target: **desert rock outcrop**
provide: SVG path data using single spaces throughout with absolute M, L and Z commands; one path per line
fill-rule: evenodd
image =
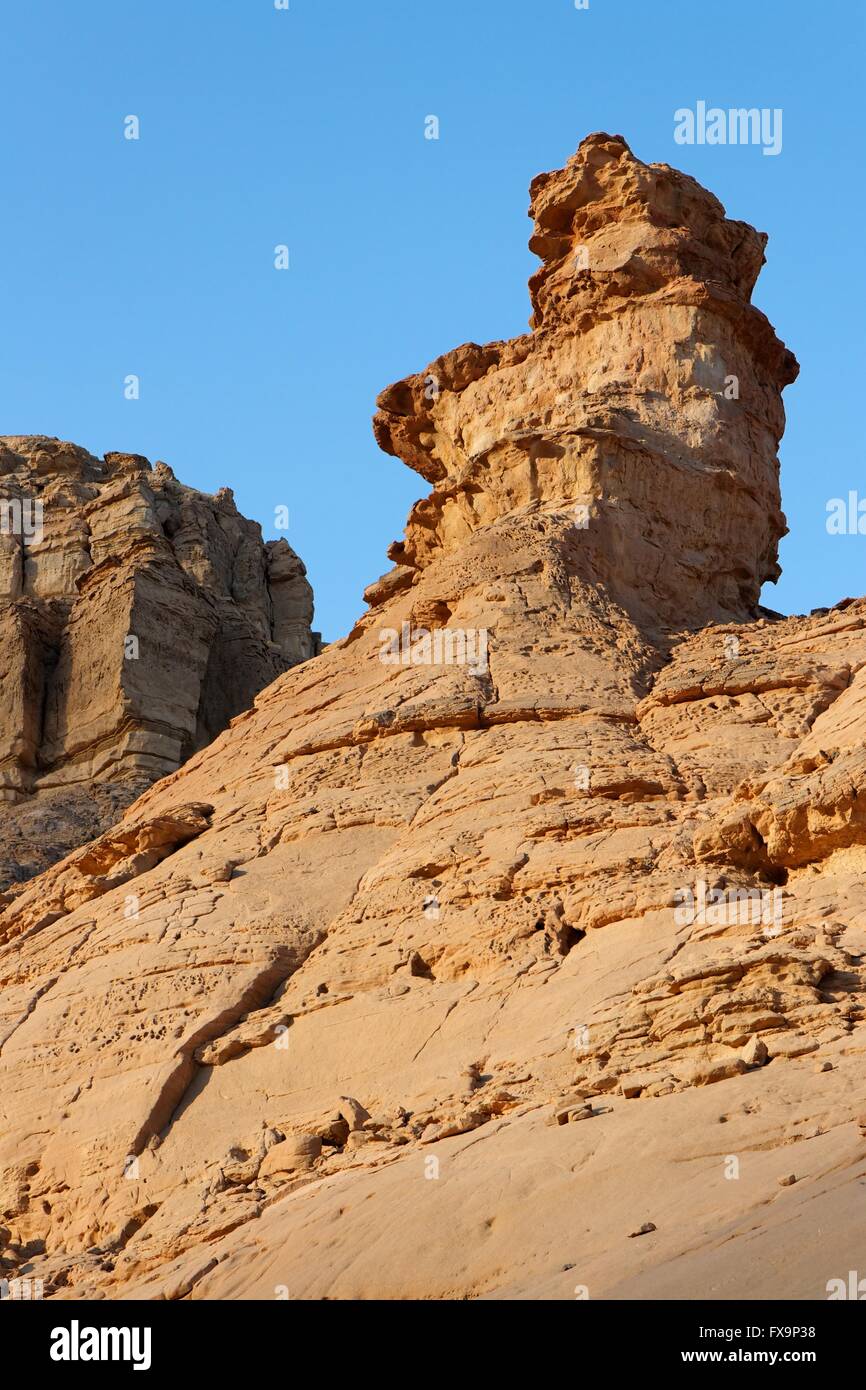
M 312 594 L 302 563 L 284 541 L 263 544 L 259 526 L 240 516 L 228 488 L 211 497 L 178 483 L 168 465 L 117 452 L 100 461 L 75 445 L 39 436 L 0 438 L 0 634 L 4 654 L 0 679 L 0 888 L 23 880 L 110 826 L 141 791 L 211 741 L 272 679 L 317 651 L 317 637 L 311 632 Z
M 565 169 L 534 181 L 533 332 L 516 342 L 462 347 L 382 394 L 376 437 L 432 483 L 351 635 L 269 686 L 226 732 L 145 793 L 110 832 L 40 876 L 0 916 L 0 1209 L 5 1265 L 60 1298 L 824 1298 L 827 1281 L 856 1268 L 862 1250 L 866 1024 L 866 825 L 858 807 L 866 715 L 866 600 L 786 620 L 758 606 L 761 584 L 777 570 L 781 393 L 797 366 L 750 299 L 765 241 L 684 174 L 637 160 L 621 137 L 591 135 Z

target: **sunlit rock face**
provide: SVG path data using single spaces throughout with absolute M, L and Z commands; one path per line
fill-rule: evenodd
M 780 393 L 796 365 L 749 300 L 765 242 L 683 174 L 637 161 L 620 138 L 591 135 L 565 169 L 533 183 L 533 332 L 515 342 L 459 348 L 381 396 L 376 436 L 432 484 L 350 636 L 275 680 L 227 730 L 139 798 L 114 827 L 43 874 L 0 913 L 0 1258 L 9 1272 L 29 1270 L 54 1298 L 817 1298 L 862 1260 L 866 920 L 863 746 L 866 733 L 866 601 L 785 620 L 757 606 L 782 530 L 776 456 L 783 421 Z M 183 575 L 217 564 L 197 529 L 180 530 Z M 81 546 L 71 540 L 61 568 L 74 569 Z
M 571 571 L 588 583 L 602 583 L 611 597 L 646 621 L 682 623 L 753 616 L 763 582 L 778 577 L 777 545 L 786 528 L 780 505 L 777 448 L 785 425 L 780 391 L 797 376 L 797 364 L 750 298 L 762 262 L 766 236 L 726 217 L 720 202 L 692 179 L 664 165 L 642 164 L 619 136 L 595 135 L 587 138 L 563 170 L 540 176 L 532 184 L 533 249 L 544 262 L 531 281 L 533 332 L 517 341 L 460 347 L 382 393 L 375 425 L 378 441 L 434 484 L 434 492 L 417 506 L 393 558 L 415 570 L 456 549 L 478 528 L 533 510 L 567 530 L 578 507 L 584 529 L 569 559 Z

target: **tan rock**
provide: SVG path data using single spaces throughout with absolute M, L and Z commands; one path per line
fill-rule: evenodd
M 759 1037 L 753 1036 L 743 1050 L 741 1054 L 742 1059 L 748 1068 L 753 1068 L 761 1066 L 768 1060 L 768 1051 L 766 1043 Z
M 263 545 L 259 526 L 240 516 L 229 488 L 212 497 L 178 483 L 168 466 L 117 452 L 99 460 L 77 446 L 40 436 L 0 437 L 0 634 L 5 658 L 0 675 L 0 887 L 17 884 L 109 828 L 141 791 L 207 745 L 280 673 L 315 654 L 320 644 L 311 630 L 312 594 L 302 564 L 284 540 Z M 231 872 L 224 864 L 214 866 L 214 882 Z
M 339 1109 L 339 1114 L 347 1122 L 352 1132 L 363 1130 L 371 1117 L 368 1111 L 355 1099 L 346 1096 L 340 1098 Z
M 575 1251 L 592 1298 L 823 1298 L 832 1272 L 858 1267 L 866 1041 L 865 834 L 856 800 L 866 723 L 866 602 L 784 619 L 758 606 L 782 530 L 776 453 L 784 422 L 780 393 L 797 366 L 750 299 L 765 241 L 684 174 L 637 160 L 620 138 L 592 135 L 565 168 L 533 183 L 533 332 L 513 342 L 459 347 L 381 395 L 376 435 L 432 485 L 389 553 L 396 569 L 367 592 L 372 606 L 346 639 L 276 679 L 215 743 L 145 793 L 109 833 L 44 873 L 0 912 L 0 1216 L 14 1263 L 36 1248 L 61 1297 L 273 1298 L 274 1270 L 296 1299 L 573 1299 Z M 765 1201 L 793 1135 L 811 1202 Z M 265 1139 L 269 1129 L 326 1142 L 322 1158 Z M 806 1055 L 832 1048 L 835 1072 L 818 1080 Z M 743 1182 L 723 1181 L 724 1157 L 747 1155 Z M 484 1059 L 477 1086 L 468 1087 L 467 1058 Z M 665 1240 L 625 1245 L 658 1226 Z M 598 1125 L 571 1128 L 591 1107 Z
M 686 1084 L 694 1086 L 712 1085 L 747 1071 L 747 1063 L 738 1056 L 702 1060 L 684 1067 L 680 1077 Z
M 287 1137 L 285 1141 L 274 1145 L 269 1149 L 258 1170 L 258 1178 L 264 1178 L 277 1174 L 309 1169 L 322 1154 L 322 1140 L 316 1135 L 295 1135 Z

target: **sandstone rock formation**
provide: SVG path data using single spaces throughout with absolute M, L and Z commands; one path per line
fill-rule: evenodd
M 225 733 L 144 794 L 111 832 L 42 875 L 0 916 L 0 1213 L 6 1267 L 67 1298 L 825 1298 L 828 1281 L 856 1268 L 862 1250 L 866 1023 L 866 825 L 860 808 L 866 708 L 866 600 L 808 618 L 779 618 L 757 604 L 782 532 L 776 451 L 783 426 L 781 391 L 797 367 L 750 298 L 765 242 L 687 176 L 636 160 L 621 137 L 590 136 L 564 170 L 534 182 L 533 333 L 517 342 L 459 348 L 381 396 L 376 436 L 432 483 L 351 635 L 271 685 Z
M 259 526 L 240 516 L 228 488 L 211 498 L 177 482 L 169 466 L 132 455 L 110 454 L 101 462 L 77 446 L 43 437 L 4 437 L 0 446 L 0 779 L 0 889 L 23 880 L 109 827 L 142 790 L 206 745 L 276 676 L 317 652 L 317 637 L 311 632 L 312 594 L 301 562 L 284 541 L 263 544 Z

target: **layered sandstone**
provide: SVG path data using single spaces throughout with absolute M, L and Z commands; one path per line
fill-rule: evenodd
M 228 488 L 211 497 L 178 483 L 168 465 L 116 452 L 98 460 L 76 445 L 41 437 L 0 438 L 0 636 L 4 657 L 0 680 L 0 845 L 0 887 L 22 880 L 110 826 L 142 790 L 210 742 L 273 678 L 315 653 L 312 595 L 302 563 L 284 541 L 263 545 L 260 528 L 240 515 Z
M 664 166 L 643 164 L 629 155 L 620 140 L 597 137 L 586 140 L 564 170 L 536 178 L 531 189 L 535 231 L 529 245 L 544 262 L 531 281 L 533 333 L 514 342 L 461 346 L 382 394 L 375 423 L 376 439 L 434 485 L 433 492 L 413 509 L 405 539 L 390 551 L 399 568 L 382 583 L 382 595 L 465 546 L 475 531 L 530 507 L 570 528 L 580 508 L 571 566 L 577 579 L 597 587 L 645 628 L 753 615 L 763 582 L 778 577 L 777 545 L 786 528 L 780 505 L 777 447 L 785 425 L 780 390 L 795 379 L 798 365 L 749 298 L 763 261 L 766 236 L 726 218 L 719 202 L 692 179 Z
M 757 605 L 762 582 L 777 572 L 781 391 L 797 367 L 750 299 L 765 241 L 683 174 L 637 160 L 619 137 L 590 136 L 564 170 L 534 182 L 533 333 L 517 342 L 459 348 L 381 396 L 376 436 L 432 483 L 351 635 L 277 680 L 229 730 L 142 796 L 113 830 L 41 876 L 0 917 L 1 1203 L 6 1265 L 60 1297 L 325 1298 L 826 1297 L 826 1282 L 856 1268 L 865 1228 L 859 1190 L 865 1154 L 866 826 L 859 807 L 866 712 L 866 600 L 807 618 L 782 619 Z

